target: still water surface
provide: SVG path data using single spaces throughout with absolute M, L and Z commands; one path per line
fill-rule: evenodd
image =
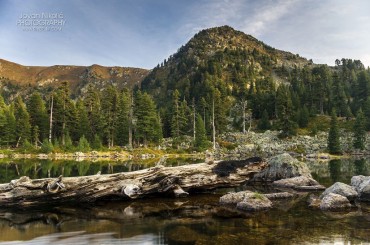
M 154 244 L 344 244 L 370 244 L 370 205 L 362 204 L 352 212 L 342 213 L 331 213 L 308 209 L 307 195 L 302 195 L 294 199 L 277 202 L 271 211 L 253 214 L 244 213 L 218 206 L 218 198 L 228 190 L 220 190 L 213 193 L 197 195 L 181 199 L 157 198 L 127 202 L 101 202 L 93 206 L 59 206 L 44 210 L 20 211 L 0 210 L 0 244 Z M 43 161 L 37 160 L 4 160 L 0 165 L 0 182 L 4 183 L 23 175 L 27 175 L 33 178 L 64 175 L 73 176 L 95 174 L 99 171 L 107 173 L 136 170 L 152 166 L 156 162 L 116 162 L 109 164 L 105 162 Z M 370 160 L 336 160 L 328 162 L 308 162 L 313 176 L 321 183 L 328 186 L 337 181 L 349 183 L 351 176 L 359 174 L 370 175 Z M 188 162 L 195 163 L 202 160 L 178 159 L 167 161 L 167 165 L 172 166 L 184 164 Z M 268 188 L 246 187 L 252 189 L 256 188 L 261 192 L 270 192 Z

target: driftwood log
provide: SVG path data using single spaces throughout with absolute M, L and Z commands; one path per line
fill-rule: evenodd
M 97 174 L 92 176 L 72 177 L 67 177 L 59 176 L 58 178 L 34 179 L 24 176 L 7 184 L 0 184 L 0 207 L 22 207 L 42 205 L 52 205 L 58 203 L 71 203 L 94 202 L 99 199 L 106 199 L 104 198 L 132 199 L 154 195 L 171 195 L 177 197 L 183 197 L 193 192 L 206 191 L 221 187 L 233 187 L 238 186 L 246 182 L 268 165 L 261 158 L 255 157 L 239 161 L 223 161 L 211 163 L 204 163 L 172 167 L 157 166 L 147 169 L 137 171 L 104 175 Z

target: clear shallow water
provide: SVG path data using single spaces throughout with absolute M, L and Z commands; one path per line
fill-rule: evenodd
M 335 244 L 370 244 L 370 205 L 361 204 L 360 208 L 348 213 L 330 213 L 308 209 L 306 201 L 308 195 L 302 195 L 292 200 L 287 200 L 276 203 L 273 209 L 267 212 L 252 214 L 244 213 L 218 206 L 218 200 L 224 190 L 213 193 L 198 195 L 183 199 L 155 198 L 130 202 L 101 202 L 93 206 L 86 206 L 72 207 L 66 206 L 50 208 L 46 210 L 28 210 L 20 211 L 0 210 L 0 244 L 17 244 L 21 241 L 31 244 Z M 324 185 L 328 186 L 337 181 L 349 182 L 351 177 L 356 174 L 362 174 L 369 175 L 369 161 L 357 163 L 352 160 L 336 162 L 319 163 L 313 162 L 308 163 L 315 178 Z

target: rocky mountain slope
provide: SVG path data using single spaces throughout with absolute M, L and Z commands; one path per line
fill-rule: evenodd
M 99 89 L 111 85 L 117 86 L 119 88 L 128 87 L 132 87 L 140 83 L 149 71 L 144 69 L 137 68 L 115 67 L 106 67 L 98 65 L 87 66 L 57 65 L 48 67 L 36 66 L 25 66 L 4 60 L 0 58 L 0 88 L 4 97 L 10 100 L 16 96 L 19 95 L 27 96 L 31 91 L 36 90 L 46 93 L 56 87 L 64 81 L 67 81 L 70 85 L 72 96 L 76 97 L 83 94 L 89 84 Z

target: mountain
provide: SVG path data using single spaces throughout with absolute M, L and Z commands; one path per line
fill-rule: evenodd
M 157 98 L 159 102 L 172 94 L 175 89 L 185 92 L 185 95 L 188 99 L 193 96 L 190 89 L 207 80 L 206 77 L 216 80 L 222 80 L 225 84 L 231 88 L 235 88 L 236 83 L 240 80 L 245 80 L 249 82 L 260 80 L 270 76 L 276 83 L 287 82 L 287 71 L 291 70 L 296 67 L 301 67 L 313 65 L 311 61 L 291 53 L 273 48 L 251 36 L 227 26 L 222 26 L 203 30 L 196 34 L 186 45 L 181 47 L 177 52 L 155 68 L 142 82 L 142 89 L 151 93 Z
M 57 65 L 48 67 L 40 66 L 25 66 L 4 60 L 0 58 L 0 88 L 4 97 L 11 100 L 18 95 L 26 96 L 35 90 L 45 93 L 59 86 L 62 82 L 67 81 L 70 86 L 73 98 L 84 94 L 87 86 L 93 86 L 99 89 L 103 88 L 109 85 L 113 85 L 119 88 L 127 87 L 131 88 L 140 83 L 149 72 L 148 70 L 137 68 L 115 67 L 106 67 L 98 65 L 87 66 Z

